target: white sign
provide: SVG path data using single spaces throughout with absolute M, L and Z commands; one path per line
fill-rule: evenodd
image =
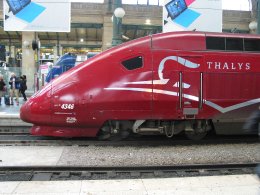
M 44 65 L 40 65 L 39 69 L 41 74 L 48 74 L 49 70 L 49 65 L 47 64 L 42 64 Z
M 71 4 L 70 0 L 48 0 L 50 1 L 42 0 L 3 0 L 4 16 L 4 31 L 33 31 L 56 32 L 70 32 L 71 10 Z
M 198 31 L 217 32 L 222 32 L 222 0 L 165 0 L 163 8 L 163 32 L 182 31 L 188 30 L 189 31 L 194 30 Z

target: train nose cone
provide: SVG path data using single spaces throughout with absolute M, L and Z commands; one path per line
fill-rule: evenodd
M 28 122 L 30 122 L 31 115 L 29 107 L 28 102 L 27 102 L 21 106 L 20 111 L 20 117 L 23 121 Z

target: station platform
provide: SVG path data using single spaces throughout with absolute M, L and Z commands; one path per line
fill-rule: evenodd
M 7 195 L 11 194 L 42 195 L 66 194 L 77 195 L 89 194 L 93 195 L 106 194 L 139 195 L 173 194 L 196 194 L 200 195 L 203 194 L 207 195 L 216 194 L 228 195 L 232 194 L 251 195 L 255 195 L 260 194 L 260 182 L 256 175 L 252 174 L 245 174 L 241 175 L 206 176 L 194 177 L 167 178 L 145 179 L 133 179 L 111 180 L 86 180 L 64 181 L 25 181 L 19 182 L 15 181 L 11 182 L 0 182 L 0 194 Z M 116 159 L 123 164 L 115 155 L 105 161 L 104 150 L 102 153 L 98 148 L 80 147 L 80 152 L 77 147 L 66 147 L 26 146 L 6 146 L 4 147 L 0 147 L 0 166 L 58 166 L 89 166 L 102 165 L 100 161 L 108 165 L 108 161 L 116 165 L 115 160 Z M 125 158 L 126 161 L 131 162 L 130 159 Z M 111 146 L 106 149 L 111 151 Z M 93 155 L 93 151 L 97 151 L 97 153 Z M 81 152 L 85 151 L 85 155 Z M 126 151 L 127 155 L 130 152 Z
M 0 108 L 0 127 L 28 127 L 32 126 L 31 124 L 23 122 L 20 118 L 20 113 L 19 115 L 20 109 L 20 108 L 24 102 L 23 99 L 24 98 L 19 98 L 19 105 L 13 104 L 15 105 L 5 105 L 4 102 L 3 97 L 1 103 Z
M 0 194 L 9 195 L 9 194 L 44 195 L 59 195 L 63 194 L 74 195 L 98 195 L 102 194 L 109 195 L 154 195 L 159 194 L 168 195 L 177 194 L 184 195 L 188 194 L 197 195 L 216 195 L 228 195 L 232 194 L 243 195 L 256 195 L 260 193 L 259 182 L 257 178 L 253 175 L 232 175 L 230 176 L 221 176 L 199 177 L 177 178 L 154 179 L 112 180 L 95 180 L 73 181 L 54 181 L 44 182 L 40 181 L 34 182 L 0 182 Z
M 21 106 L 24 102 L 21 97 L 20 99 L 19 97 L 19 105 L 16 104 L 12 105 L 6 105 L 4 104 L 4 100 L 2 97 L 0 108 L 0 116 L 3 116 L 1 117 L 6 116 L 7 118 L 7 116 L 15 118 L 19 118 L 19 111 Z
M 145 179 L 100 180 L 50 181 L 24 181 L 20 182 L 14 181 L 10 182 L 0 181 L 0 195 L 19 194 L 24 194 L 28 195 L 37 194 L 41 195 L 58 194 L 58 195 L 65 194 L 79 195 L 88 194 L 127 194 L 131 195 L 178 194 L 237 194 L 254 195 L 260 194 L 260 182 L 257 176 L 253 174 L 245 174 L 241 175 L 206 176 L 192 177 L 167 178 Z M 214 148 L 197 147 L 192 149 L 173 147 L 164 148 L 162 152 L 160 148 L 152 148 L 152 152 L 147 151 L 143 155 L 137 147 L 127 147 L 123 149 L 119 148 L 115 153 L 108 153 L 113 151 L 112 147 L 100 147 L 54 146 L 50 147 L 44 146 L 0 146 L 0 166 L 60 166 L 105 166 L 120 165 L 124 166 L 136 164 L 138 159 L 145 165 L 166 165 L 170 162 L 174 164 L 180 164 L 190 162 L 190 156 L 195 153 L 197 154 L 197 162 L 202 163 L 201 158 L 209 159 L 207 163 L 223 162 L 223 157 L 219 157 L 221 152 L 216 152 Z M 0 126 L 17 125 L 23 125 L 28 126 L 32 125 L 19 120 L 19 109 L 23 102 L 21 98 L 19 105 L 6 106 L 2 104 L 0 107 Z M 249 145 L 243 151 L 247 151 L 244 153 L 236 153 L 233 157 L 228 151 L 226 154 L 224 146 L 220 146 L 224 156 L 228 156 L 230 161 L 236 162 L 242 158 L 249 162 L 254 157 L 256 162 L 260 161 L 259 146 Z M 161 160 L 157 156 L 162 156 Z M 233 147 L 238 148 L 235 144 Z M 257 149 L 255 152 L 253 148 Z

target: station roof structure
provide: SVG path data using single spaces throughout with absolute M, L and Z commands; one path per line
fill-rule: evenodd
M 106 0 L 105 3 L 71 3 L 71 32 L 67 33 L 57 32 L 38 32 L 38 36 L 41 41 L 42 46 L 52 46 L 57 45 L 57 41 L 64 46 L 79 47 L 83 45 L 89 47 L 102 47 L 103 37 L 105 26 L 112 25 L 111 17 L 113 12 L 111 6 L 110 7 Z M 124 4 L 123 7 L 126 13 L 122 23 L 123 35 L 131 40 L 148 35 L 162 32 L 162 6 L 158 5 L 128 5 Z M 233 32 L 240 33 L 238 32 L 249 33 L 249 28 L 248 26 L 251 20 L 251 11 L 239 11 L 223 10 L 223 32 Z M 22 38 L 22 32 L 14 31 L 3 31 L 3 1 L 1 0 L 0 3 L 0 37 L 1 43 L 5 44 L 20 45 Z M 151 23 L 147 24 L 146 20 L 149 19 Z

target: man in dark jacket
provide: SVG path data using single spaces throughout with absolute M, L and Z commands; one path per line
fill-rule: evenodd
M 22 75 L 20 78 L 20 91 L 24 99 L 24 101 L 27 101 L 27 98 L 25 92 L 27 89 L 27 82 L 26 75 Z
M 0 104 L 1 106 L 1 101 L 3 94 L 4 96 L 5 86 L 6 84 L 5 83 L 2 75 L 0 75 Z

